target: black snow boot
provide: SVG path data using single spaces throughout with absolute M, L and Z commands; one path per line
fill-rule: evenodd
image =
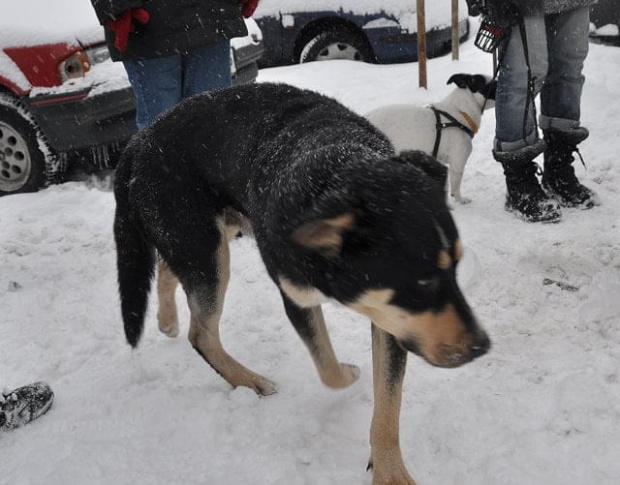
M 8 430 L 16 428 L 28 423 L 33 420 L 46 413 L 52 404 L 54 395 L 50 387 L 45 383 L 41 382 L 37 382 L 32 384 L 21 387 L 11 392 L 5 391 L 0 392 L 0 430 Z
M 539 146 L 541 150 L 535 150 L 531 147 L 510 152 L 504 152 L 494 151 L 495 159 L 502 164 L 506 179 L 507 195 L 505 208 L 527 222 L 558 222 L 561 218 L 561 210 L 557 202 L 543 191 L 536 176 L 539 169 L 538 165 L 532 159 L 541 151 L 544 146 L 541 139 Z
M 542 179 L 543 188 L 547 193 L 556 198 L 563 207 L 577 207 L 588 209 L 601 203 L 594 192 L 580 183 L 575 174 L 573 164 L 575 151 L 580 156 L 577 145 L 588 137 L 588 130 L 582 126 L 571 130 L 563 131 L 550 129 L 544 131 L 544 138 L 547 143 L 547 147 L 544 153 L 544 171 Z

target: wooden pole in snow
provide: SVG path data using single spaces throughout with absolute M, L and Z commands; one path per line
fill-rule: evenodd
M 459 60 L 459 0 L 452 0 L 452 60 Z
M 419 77 L 419 86 L 426 89 L 427 87 L 427 76 L 426 57 L 427 49 L 426 45 L 425 14 L 425 7 L 424 0 L 417 0 L 417 35 L 418 55 Z

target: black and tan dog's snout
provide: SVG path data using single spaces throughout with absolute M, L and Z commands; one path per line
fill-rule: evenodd
M 424 338 L 411 338 L 397 341 L 403 348 L 416 354 L 422 357 L 434 366 L 445 368 L 449 368 L 458 367 L 486 354 L 489 350 L 491 346 L 490 339 L 484 331 L 480 330 L 470 336 L 465 336 L 454 342 L 448 341 L 440 341 L 430 345 L 424 342 Z
M 413 347 L 419 351 L 420 355 L 433 365 L 447 368 L 461 366 L 487 353 L 490 347 L 490 339 L 484 330 L 480 328 L 475 318 L 464 302 L 460 311 L 453 304 L 448 304 L 443 311 L 435 312 L 429 312 L 415 317 L 416 329 L 404 343 L 405 348 Z
M 440 367 L 457 367 L 485 354 L 490 349 L 490 341 L 485 331 L 479 326 L 468 305 L 462 298 L 456 298 L 456 303 L 447 303 L 444 308 L 438 311 L 429 310 L 419 313 L 412 313 L 392 303 L 393 292 L 389 290 L 368 291 L 355 303 L 354 309 L 369 316 L 377 326 L 394 336 L 401 347 L 422 357 L 433 365 Z

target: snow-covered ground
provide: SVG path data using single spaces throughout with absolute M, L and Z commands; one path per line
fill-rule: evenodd
M 223 343 L 241 361 L 279 383 L 279 394 L 260 399 L 247 389 L 233 390 L 198 357 L 183 336 L 174 341 L 157 332 L 153 300 L 139 351 L 131 352 L 123 337 L 117 294 L 112 226 L 114 203 L 108 180 L 97 179 L 51 187 L 39 193 L 0 198 L 0 383 L 11 388 L 36 380 L 47 380 L 57 393 L 50 414 L 21 429 L 0 435 L 0 484 L 275 484 L 342 485 L 371 483 L 366 468 L 372 391 L 369 325 L 365 319 L 337 306 L 326 306 L 326 317 L 339 358 L 361 366 L 360 382 L 337 393 L 321 386 L 305 348 L 286 319 L 278 294 L 264 271 L 253 242 L 246 238 L 233 242 L 232 276 L 222 323 Z M 467 252 L 459 274 L 467 297 L 494 342 L 490 354 L 460 369 L 440 370 L 411 355 L 406 378 L 400 434 L 406 464 L 420 485 L 613 485 L 620 483 L 620 112 L 620 49 L 592 44 L 587 66 L 582 119 L 593 133 L 581 148 L 589 170 L 576 163 L 578 175 L 600 194 L 603 205 L 589 211 L 565 210 L 563 222 L 553 225 L 524 224 L 503 210 L 504 184 L 500 167 L 490 158 L 494 113 L 487 111 L 465 174 L 462 191 L 474 202 L 453 209 Z M 490 72 L 492 60 L 469 43 L 463 46 L 459 63 L 446 56 L 429 62 L 429 92 L 417 88 L 417 65 L 378 66 L 336 61 L 261 71 L 260 81 L 283 81 L 332 95 L 359 113 L 393 102 L 426 103 L 442 97 L 451 89 L 444 82 L 455 72 Z M 188 311 L 179 292 L 183 334 L 187 328 Z

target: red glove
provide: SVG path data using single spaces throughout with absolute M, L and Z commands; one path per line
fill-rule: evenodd
M 239 0 L 239 4 L 240 4 L 243 17 L 248 18 L 252 16 L 256 9 L 258 5 L 259 0 Z
M 115 33 L 114 46 L 121 52 L 123 52 L 127 49 L 129 33 L 134 29 L 132 23 L 134 19 L 141 24 L 146 24 L 149 20 L 149 12 L 142 8 L 134 8 L 124 12 L 117 18 L 108 23 L 108 28 Z

